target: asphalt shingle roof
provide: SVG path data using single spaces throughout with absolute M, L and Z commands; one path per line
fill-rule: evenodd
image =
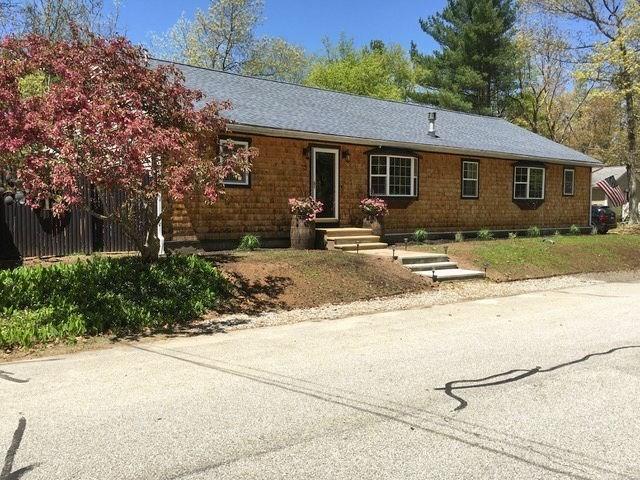
M 230 100 L 234 108 L 224 114 L 238 124 L 258 127 L 379 141 L 382 146 L 386 142 L 409 144 L 428 150 L 432 147 L 469 150 L 476 153 L 495 154 L 587 164 L 597 166 L 601 163 L 588 156 L 498 118 L 461 113 L 429 106 L 383 100 L 228 73 L 179 64 L 174 65 L 182 71 L 189 87 L 202 91 L 208 100 Z M 427 113 L 431 111 L 437 111 L 436 131 L 437 139 L 429 135 Z M 155 64 L 164 63 L 154 60 Z

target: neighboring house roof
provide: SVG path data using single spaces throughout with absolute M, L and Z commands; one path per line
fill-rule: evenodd
M 627 180 L 627 170 L 626 166 L 603 166 L 605 167 L 595 168 L 592 173 L 592 187 L 595 187 L 597 183 L 611 176 L 614 176 L 615 180 L 620 184 L 622 188 L 626 188 Z
M 232 130 L 305 138 L 339 137 L 334 140 L 339 141 L 372 145 L 395 146 L 426 151 L 439 151 L 517 159 L 526 159 L 600 166 L 600 162 L 588 156 L 498 118 L 457 112 L 430 106 L 378 99 L 228 73 L 180 64 L 173 64 L 184 73 L 187 86 L 202 91 L 208 100 L 230 100 L 234 108 L 225 115 L 235 123 Z M 437 112 L 436 137 L 429 136 L 427 114 L 431 111 Z M 167 63 L 153 60 L 155 64 Z

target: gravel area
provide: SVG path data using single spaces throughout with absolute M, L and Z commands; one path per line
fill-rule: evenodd
M 459 282 L 446 282 L 438 284 L 431 291 L 388 297 L 335 305 L 331 304 L 313 308 L 268 312 L 255 316 L 240 314 L 229 314 L 207 319 L 201 324 L 202 328 L 218 331 L 224 331 L 290 324 L 305 321 L 330 320 L 375 313 L 426 308 L 433 306 L 492 297 L 505 297 L 524 293 L 616 282 L 640 282 L 640 270 L 636 271 L 608 272 L 581 274 L 498 283 L 487 280 L 471 280 Z

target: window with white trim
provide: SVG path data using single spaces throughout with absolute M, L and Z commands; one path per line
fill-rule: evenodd
M 478 198 L 479 194 L 479 164 L 475 161 L 462 161 L 462 181 L 461 190 L 462 188 L 461 196 L 464 198 Z
M 371 196 L 412 197 L 417 195 L 417 158 L 411 157 L 392 155 L 372 155 L 370 158 L 370 178 L 369 191 Z
M 575 189 L 575 169 L 564 169 L 563 180 L 563 196 L 573 196 Z
M 230 175 L 224 179 L 223 183 L 227 186 L 250 186 L 250 171 L 244 171 L 242 172 L 236 172 Z M 220 139 L 220 149 L 224 145 L 232 146 L 233 149 L 249 148 L 249 143 L 246 141 L 230 139 Z
M 544 199 L 545 183 L 545 169 L 542 167 L 516 166 L 514 170 L 514 194 L 512 198 L 522 200 L 540 200 Z

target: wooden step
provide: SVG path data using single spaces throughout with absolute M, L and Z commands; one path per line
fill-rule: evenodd
M 350 244 L 336 245 L 335 249 L 346 251 L 350 251 L 352 252 L 358 250 L 362 251 L 363 250 L 384 249 L 388 247 L 388 244 L 384 243 L 376 242 L 371 243 L 363 243 L 359 245 L 354 244 Z

